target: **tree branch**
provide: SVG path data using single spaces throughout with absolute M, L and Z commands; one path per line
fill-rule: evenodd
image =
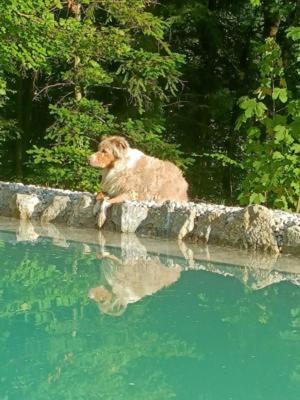
M 45 86 L 45 87 L 38 92 L 35 92 L 34 99 L 37 99 L 41 94 L 45 92 L 48 93 L 48 90 L 53 88 L 55 87 L 59 87 L 70 86 L 74 84 L 73 82 L 60 82 L 62 83 L 57 83 Z

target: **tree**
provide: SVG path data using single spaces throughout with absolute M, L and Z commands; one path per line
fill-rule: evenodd
M 17 141 L 17 175 L 21 177 L 24 153 L 32 142 L 36 144 L 30 151 L 35 164 L 31 169 L 34 173 L 31 179 L 35 182 L 80 189 L 96 190 L 98 178 L 96 172 L 87 167 L 86 158 L 101 135 L 120 131 L 127 136 L 132 143 L 137 144 L 151 153 L 170 158 L 179 163 L 183 163 L 181 152 L 174 145 L 163 142 L 163 106 L 175 93 L 180 80 L 179 66 L 183 63 L 183 57 L 171 51 L 163 36 L 167 23 L 145 9 L 155 1 L 144 0 L 116 1 L 107 0 L 61 1 L 50 1 L 31 0 L 19 6 L 15 0 L 0 6 L 3 29 L 0 39 L 3 50 L 2 75 L 6 76 L 6 81 L 13 89 L 16 81 L 21 83 L 12 99 L 15 103 L 13 108 L 17 110 L 13 116 L 18 122 L 20 137 Z M 51 125 L 44 139 L 38 131 L 39 141 L 33 140 L 31 135 L 33 112 L 45 101 L 43 112 L 45 117 L 51 120 Z M 12 36 L 13 40 L 12 50 L 8 50 Z M 50 117 L 45 111 L 49 104 Z
M 248 126 L 246 140 L 243 146 L 245 152 L 244 156 L 243 167 L 246 173 L 242 185 L 242 191 L 239 198 L 243 204 L 253 203 L 266 204 L 272 207 L 295 210 L 299 208 L 298 201 L 300 194 L 300 164 L 299 155 L 300 151 L 299 118 L 300 113 L 299 100 L 293 99 L 287 89 L 284 73 L 280 48 L 273 38 L 268 38 L 265 43 L 260 49 L 260 60 L 261 84 L 255 92 L 255 97 L 245 97 L 241 99 L 240 106 L 244 112 L 239 118 L 237 124 L 239 130 L 244 123 Z

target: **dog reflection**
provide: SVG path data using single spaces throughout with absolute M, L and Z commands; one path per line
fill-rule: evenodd
M 101 268 L 101 285 L 90 289 L 89 293 L 89 297 L 97 303 L 101 312 L 110 315 L 118 316 L 123 314 L 128 304 L 137 302 L 144 297 L 155 293 L 163 288 L 175 283 L 179 279 L 182 269 L 179 265 L 168 266 L 162 263 L 158 257 L 152 257 L 148 256 L 140 259 L 134 259 L 122 261 L 111 254 L 104 256 Z

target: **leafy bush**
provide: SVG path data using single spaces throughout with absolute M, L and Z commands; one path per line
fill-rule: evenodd
M 275 39 L 270 37 L 265 42 L 259 49 L 258 64 L 260 75 L 260 85 L 254 93 L 254 97 L 244 97 L 240 99 L 239 105 L 243 112 L 237 121 L 236 129 L 240 130 L 243 126 L 247 127 L 245 140 L 243 146 L 244 157 L 243 166 L 245 173 L 241 186 L 241 191 L 239 199 L 242 204 L 254 203 L 287 210 L 295 210 L 299 207 L 300 183 L 300 100 L 293 98 L 292 92 L 288 90 L 285 78 L 281 52 L 280 48 Z

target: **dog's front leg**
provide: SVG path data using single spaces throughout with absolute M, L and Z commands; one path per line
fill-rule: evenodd
M 100 210 L 98 215 L 98 219 L 97 224 L 98 222 L 98 227 L 101 228 L 104 224 L 107 218 L 107 213 L 108 209 L 111 205 L 121 203 L 129 199 L 129 196 L 126 192 L 122 194 L 114 197 L 110 199 L 107 197 L 103 197 L 102 204 L 101 202 Z
M 101 228 L 105 222 L 107 218 L 107 213 L 108 209 L 110 206 L 109 199 L 106 197 L 104 197 L 100 204 L 100 208 L 97 219 L 97 224 L 99 228 Z

